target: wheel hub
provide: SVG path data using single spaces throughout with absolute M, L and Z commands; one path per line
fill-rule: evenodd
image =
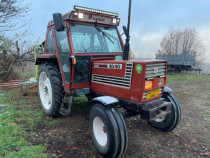
M 95 117 L 93 121 L 93 131 L 96 141 L 100 144 L 98 145 L 105 146 L 106 146 L 108 139 L 107 130 L 101 118 L 99 117 Z
M 46 73 L 47 72 L 42 71 L 39 76 L 39 94 L 43 107 L 47 110 L 49 110 L 51 108 L 52 104 L 52 89 L 51 82 L 49 78 Z
M 159 122 L 165 121 L 164 120 L 166 116 L 161 116 L 163 117 L 160 117 L 154 120 L 154 121 Z
M 44 88 L 44 92 L 47 96 L 48 92 L 48 89 L 46 85 Z

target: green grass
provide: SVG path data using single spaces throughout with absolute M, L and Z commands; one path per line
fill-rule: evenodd
M 182 85 L 187 86 L 187 89 L 182 89 L 179 93 L 184 96 L 187 97 L 191 95 L 194 95 L 195 97 L 210 96 L 210 75 L 204 74 L 199 75 L 196 73 L 168 73 L 167 78 L 167 85 L 174 88 L 175 91 L 178 85 Z M 201 113 L 205 120 L 210 121 L 210 110 L 208 107 L 208 109 L 201 111 Z M 197 90 L 195 91 L 199 94 L 195 94 L 194 90 Z M 188 87 L 190 86 L 191 88 Z
M 180 93 L 183 95 L 191 95 L 192 93 L 188 91 L 184 91 Z
M 30 137 L 35 138 L 37 132 L 36 128 L 39 123 L 42 123 L 46 126 L 51 126 L 57 123 L 57 120 L 52 118 L 46 117 L 44 123 L 43 120 L 44 114 L 39 104 L 38 97 L 34 96 L 30 99 L 19 96 L 16 94 L 9 94 L 4 91 L 0 91 L 0 157 L 13 158 L 32 158 L 48 157 L 48 154 L 43 152 L 47 145 L 42 144 L 36 145 L 32 144 L 28 141 Z M 199 75 L 191 73 L 169 73 L 167 76 L 167 82 L 169 85 L 173 85 L 172 88 L 180 84 L 190 84 L 208 83 L 204 86 L 210 87 L 210 75 Z M 74 100 L 71 113 L 76 114 L 85 114 L 87 109 L 88 101 L 84 95 L 79 97 L 75 97 Z M 210 109 L 201 112 L 203 116 L 204 116 L 205 120 L 210 120 Z M 187 95 L 192 95 L 193 92 L 184 89 L 181 93 L 187 97 Z M 66 138 L 60 137 L 58 138 L 63 141 L 64 139 L 70 140 L 72 135 L 67 135 Z M 46 138 L 45 141 L 47 143 L 50 138 Z M 210 90 L 206 92 L 210 94 Z M 91 149 L 88 153 L 92 153 Z
M 39 123 L 44 123 L 47 127 L 54 125 L 58 121 L 51 118 L 47 118 L 47 121 L 42 122 L 44 116 L 43 110 L 41 109 L 39 105 L 37 106 L 38 101 L 38 97 L 34 96 L 31 98 L 26 98 L 19 95 L 18 92 L 13 94 L 8 93 L 5 91 L 0 90 L 0 157 L 13 158 L 39 158 L 48 157 L 48 153 L 44 153 L 44 149 L 46 148 L 48 144 L 44 145 L 45 144 L 34 145 L 29 142 L 30 138 L 34 138 L 37 134 L 36 128 Z M 77 114 L 85 114 L 88 102 L 87 98 L 84 95 L 79 97 L 75 97 L 72 109 L 72 113 Z M 59 138 L 62 140 L 63 138 Z
M 195 73 L 168 73 L 167 76 L 167 82 L 170 83 L 182 83 L 197 82 L 207 81 L 208 82 L 209 80 L 209 86 L 210 84 L 210 75 L 204 74 L 199 75 Z
M 20 101 L 16 102 L 12 102 L 11 99 L 8 94 L 3 91 L 0 90 L 0 124 L 0 157 L 13 158 L 26 158 L 30 157 L 35 158 L 45 157 L 49 156 L 45 153 L 43 153 L 46 146 L 47 145 L 32 145 L 29 141 L 28 143 L 27 139 L 30 135 L 31 132 L 27 132 L 29 131 L 33 131 L 37 123 L 40 121 L 43 114 L 42 112 L 36 111 L 34 112 L 31 108 L 30 104 L 25 104 L 27 103 L 23 97 Z
M 210 121 L 210 109 L 205 109 L 207 110 L 202 111 L 202 115 L 204 116 L 204 119 Z
M 84 114 L 85 113 L 87 109 L 87 105 L 90 104 L 88 102 L 88 98 L 87 100 L 86 96 L 82 95 L 84 96 L 76 97 L 75 97 L 73 102 L 72 109 L 72 113 L 79 114 Z

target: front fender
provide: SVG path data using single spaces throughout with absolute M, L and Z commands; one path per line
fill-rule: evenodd
M 99 96 L 101 97 L 97 97 L 92 100 L 88 106 L 87 111 L 86 119 L 88 120 L 89 118 L 89 113 L 92 106 L 93 105 L 96 103 L 103 104 L 101 105 L 105 106 L 117 103 L 118 101 L 119 100 L 115 98 L 110 96 Z
M 164 92 L 173 92 L 173 90 L 166 86 L 164 88 Z
M 92 105 L 95 101 L 96 102 L 100 103 L 104 105 L 108 105 L 113 104 L 118 102 L 118 99 L 115 98 L 110 96 L 99 96 L 101 97 L 97 97 L 92 100 L 91 103 Z

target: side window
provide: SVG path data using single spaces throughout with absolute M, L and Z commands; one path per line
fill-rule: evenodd
M 53 53 L 54 51 L 54 43 L 53 38 L 52 29 L 49 29 L 47 39 L 46 49 L 46 53 Z
M 68 40 L 66 31 L 58 32 L 56 30 L 56 36 L 57 46 L 59 53 L 65 54 L 69 54 L 70 51 L 69 48 Z

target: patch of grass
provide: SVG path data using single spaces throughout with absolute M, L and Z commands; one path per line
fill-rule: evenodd
M 168 73 L 167 76 L 167 81 L 171 83 L 176 82 L 176 83 L 185 82 L 186 80 L 190 81 L 188 80 L 198 80 L 199 78 L 199 76 L 191 73 Z
M 167 76 L 167 82 L 172 83 L 183 83 L 194 82 L 209 81 L 210 83 L 210 76 L 205 74 L 203 74 L 199 75 L 195 73 L 188 73 L 184 72 L 182 73 L 168 73 Z
M 188 91 L 184 91 L 180 93 L 183 95 L 188 95 L 192 94 L 192 93 Z
M 88 98 L 87 100 L 86 96 L 83 95 L 79 97 L 75 97 L 73 102 L 72 109 L 72 113 L 79 114 L 84 114 L 86 112 L 88 104 L 90 104 L 88 102 Z
M 45 125 L 49 127 L 53 125 L 56 125 L 54 124 L 58 121 L 54 120 L 47 120 L 45 124 Z
M 202 116 L 203 114 L 204 119 L 210 121 L 210 109 L 205 109 L 207 110 L 202 111 Z
M 30 157 L 35 158 L 45 157 L 49 156 L 45 153 L 43 153 L 46 146 L 47 145 L 32 145 L 29 141 L 28 143 L 27 138 L 30 134 L 25 131 L 33 131 L 36 124 L 41 118 L 43 114 L 39 112 L 38 111 L 34 112 L 30 104 L 23 104 L 23 99 L 17 104 L 18 103 L 13 103 L 10 99 L 9 95 L 3 91 L 0 90 L 0 106 L 1 104 L 0 111 L 0 150 L 0 157 L 4 157 L 13 158 L 17 157 L 26 158 Z M 18 104 L 21 103 L 22 101 L 22 104 Z

